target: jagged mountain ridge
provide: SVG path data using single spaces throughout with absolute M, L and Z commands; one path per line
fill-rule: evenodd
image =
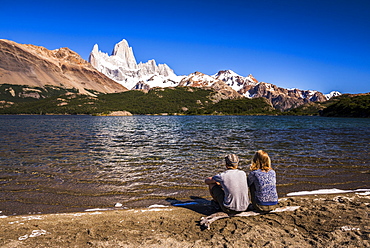
M 127 89 L 122 85 L 109 78 L 95 69 L 91 64 L 84 60 L 76 53 L 67 48 L 62 48 L 54 50 L 49 50 L 40 46 L 21 44 L 0 38 L 0 84 L 25 85 L 35 87 L 45 87 L 46 85 L 70 89 L 76 89 L 79 93 L 91 95 L 91 91 L 96 91 L 104 93 L 110 93 L 127 91 Z
M 95 45 L 90 55 L 89 62 L 98 70 L 117 82 L 120 83 L 129 89 L 141 89 L 148 90 L 154 87 L 164 87 L 187 86 L 205 88 L 211 88 L 221 93 L 221 99 L 227 98 L 234 99 L 245 97 L 250 98 L 263 97 L 269 100 L 274 107 L 281 110 L 284 110 L 299 106 L 308 102 L 322 102 L 328 100 L 332 95 L 336 95 L 339 93 L 333 93 L 325 95 L 317 91 L 293 89 L 285 89 L 269 83 L 260 82 L 251 75 L 244 77 L 230 70 L 223 70 L 211 76 L 198 72 L 192 73 L 187 76 L 176 76 L 173 70 L 165 64 L 156 65 L 155 60 L 150 60 L 145 63 L 138 63 L 137 65 L 133 50 L 125 39 L 116 44 L 111 56 L 98 50 L 98 45 Z

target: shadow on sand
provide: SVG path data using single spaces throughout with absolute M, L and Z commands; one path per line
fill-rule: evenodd
M 167 198 L 166 201 L 170 203 L 172 206 L 179 207 L 187 209 L 194 211 L 203 215 L 210 215 L 218 211 L 219 211 L 212 203 L 210 200 L 205 199 L 201 197 L 194 196 L 190 196 L 191 200 L 183 201 L 178 200 L 175 198 Z

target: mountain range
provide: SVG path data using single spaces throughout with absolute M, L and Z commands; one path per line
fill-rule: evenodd
M 325 95 L 321 92 L 310 90 L 288 89 L 282 88 L 270 83 L 260 82 L 250 74 L 244 77 L 230 70 L 223 70 L 213 75 L 207 75 L 200 72 L 195 72 L 188 75 L 178 76 L 167 64 L 159 64 L 153 59 L 143 63 L 137 63 L 133 51 L 125 39 L 115 45 L 111 55 L 101 52 L 97 44 L 93 48 L 90 54 L 88 63 L 76 53 L 67 48 L 51 50 L 39 46 L 20 44 L 12 41 L 1 39 L 0 44 L 0 85 L 10 85 L 5 87 L 5 91 L 12 96 L 24 97 L 43 98 L 39 89 L 35 91 L 35 86 L 47 91 L 56 88 L 71 89 L 82 94 L 94 96 L 98 93 L 113 93 L 124 92 L 128 90 L 140 90 L 146 92 L 154 88 L 162 88 L 187 86 L 213 90 L 219 93 L 217 100 L 225 99 L 264 98 L 275 108 L 283 111 L 312 102 L 323 102 L 334 96 L 339 95 L 339 92 L 333 92 L 329 95 Z M 27 92 L 16 92 L 14 85 L 30 86 Z
M 235 99 L 244 97 L 251 98 L 263 97 L 268 99 L 274 108 L 285 110 L 292 108 L 311 102 L 323 102 L 334 96 L 341 95 L 336 90 L 326 95 L 318 91 L 310 90 L 288 89 L 282 88 L 270 83 L 260 82 L 250 74 L 246 77 L 240 75 L 230 70 L 224 70 L 220 71 L 214 75 L 207 75 L 200 72 L 195 72 L 185 76 L 178 76 L 167 64 L 156 64 L 154 59 L 144 63 L 137 63 L 132 48 L 125 39 L 115 45 L 111 55 L 101 52 L 96 44 L 90 54 L 89 61 L 96 69 L 115 81 L 121 84 L 130 90 L 149 90 L 155 87 L 168 87 L 185 86 L 205 88 L 211 88 L 222 93 L 223 98 Z

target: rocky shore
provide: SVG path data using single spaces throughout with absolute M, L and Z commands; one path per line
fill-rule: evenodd
M 217 220 L 211 224 L 209 230 L 200 225 L 201 218 L 216 212 L 206 199 L 193 199 L 188 202 L 173 203 L 172 206 L 152 206 L 148 208 L 136 209 L 95 210 L 77 213 L 13 216 L 0 216 L 0 247 L 307 247 L 370 247 L 370 226 L 369 219 L 370 197 L 369 192 L 354 193 L 298 196 L 282 198 L 279 202 L 280 207 L 293 206 L 300 206 L 296 210 L 244 217 L 232 217 Z

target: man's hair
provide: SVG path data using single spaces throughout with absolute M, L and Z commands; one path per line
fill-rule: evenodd
M 252 160 L 252 163 L 250 169 L 252 170 L 256 170 L 260 169 L 264 171 L 268 171 L 272 169 L 271 165 L 271 161 L 267 153 L 262 150 L 258 150 L 255 154 Z
M 226 167 L 231 168 L 237 169 L 235 168 L 237 168 L 239 163 L 239 159 L 237 155 L 234 154 L 230 154 L 225 157 Z

